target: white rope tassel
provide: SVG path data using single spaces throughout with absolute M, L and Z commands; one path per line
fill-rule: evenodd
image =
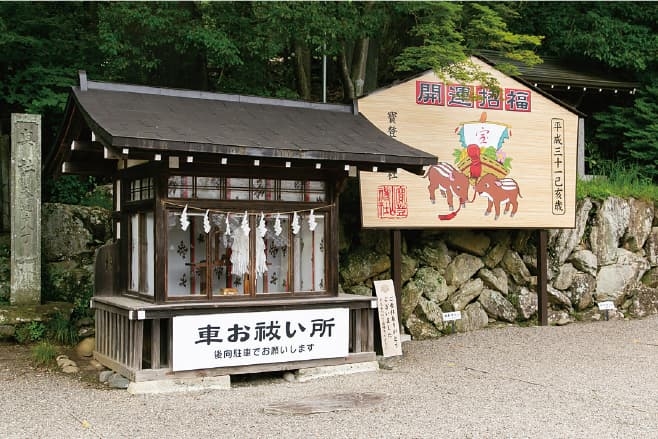
M 308 223 L 310 231 L 314 231 L 317 226 L 316 218 L 314 214 L 314 210 L 312 209 L 311 209 L 308 220 Z
M 292 224 L 292 228 L 293 234 L 297 235 L 300 229 L 299 218 L 297 212 L 294 212 L 294 214 Z
M 187 214 L 188 205 L 186 204 L 181 214 L 180 220 L 180 224 L 183 231 L 186 231 L 190 224 Z
M 231 273 L 237 275 L 242 275 L 248 272 L 249 268 L 249 238 L 250 228 L 248 224 L 248 215 L 246 211 L 242 221 L 241 228 L 243 233 L 236 233 L 234 234 L 231 257 L 232 268 Z
M 210 232 L 211 228 L 210 222 L 209 219 L 209 210 L 206 210 L 204 217 L 203 224 L 204 230 L 207 235 Z

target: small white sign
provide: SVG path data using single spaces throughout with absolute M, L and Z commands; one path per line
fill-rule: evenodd
M 397 306 L 394 284 L 391 278 L 387 280 L 380 280 L 374 281 L 375 291 L 377 296 L 378 310 L 382 348 L 382 353 L 384 357 L 398 356 L 402 354 L 400 330 L 398 321 Z
M 601 310 L 615 310 L 616 308 L 614 305 L 613 301 L 603 301 L 605 302 L 600 302 L 597 304 L 600 311 Z
M 173 362 L 172 369 L 176 371 L 317 359 L 344 357 L 348 356 L 349 330 L 349 310 L 345 308 L 315 309 L 185 316 L 173 317 Z
M 451 312 L 443 313 L 442 315 L 443 321 L 452 321 L 459 320 L 463 317 L 461 317 L 461 312 L 459 311 L 453 311 L 455 312 Z

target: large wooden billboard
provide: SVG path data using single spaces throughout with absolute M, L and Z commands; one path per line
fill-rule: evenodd
M 438 164 L 428 168 L 423 177 L 400 170 L 395 174 L 360 172 L 363 227 L 402 228 L 570 228 L 575 226 L 578 115 L 475 58 L 476 63 L 496 77 L 501 88 L 498 96 L 482 86 L 442 81 L 432 72 L 371 94 L 358 101 L 359 111 L 382 131 L 402 142 L 437 156 Z

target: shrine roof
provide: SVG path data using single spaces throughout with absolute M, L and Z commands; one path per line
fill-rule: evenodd
M 79 86 L 72 87 L 65 120 L 71 121 L 74 114 L 81 116 L 87 129 L 93 134 L 92 141 L 120 157 L 122 153 L 134 154 L 195 155 L 220 155 L 224 157 L 238 156 L 277 160 L 298 160 L 350 165 L 370 170 L 374 165 L 382 169 L 400 167 L 416 173 L 422 172 L 422 167 L 437 162 L 435 156 L 400 142 L 384 133 L 356 111 L 356 105 L 325 104 L 188 90 L 161 88 L 92 81 L 81 71 Z M 54 173 L 70 156 L 67 148 L 74 149 L 70 129 L 67 139 L 66 124 L 55 147 L 49 170 Z

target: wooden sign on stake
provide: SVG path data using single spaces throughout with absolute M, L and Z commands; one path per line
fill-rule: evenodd
M 597 303 L 599 310 L 604 311 L 605 311 L 605 320 L 608 321 L 609 319 L 609 310 L 616 310 L 616 306 L 615 308 L 613 301 L 606 301 Z
M 378 303 L 378 313 L 380 324 L 381 337 L 383 356 L 388 357 L 402 355 L 400 330 L 398 322 L 397 307 L 394 284 L 392 279 L 384 280 L 374 281 L 375 290 Z
M 450 321 L 451 323 L 451 330 L 454 335 L 455 329 L 455 321 L 457 320 L 461 320 L 461 311 L 453 311 L 455 312 L 451 312 L 443 313 L 442 316 L 443 321 L 446 322 Z

